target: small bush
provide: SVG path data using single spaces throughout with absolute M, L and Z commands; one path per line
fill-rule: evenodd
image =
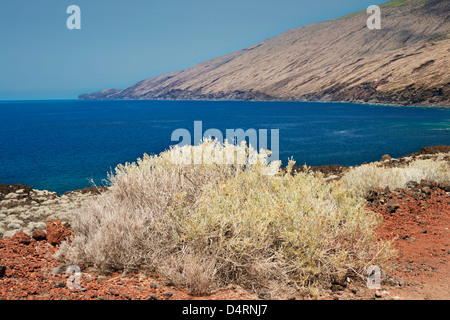
M 146 156 L 135 163 L 118 166 L 115 175 L 110 176 L 111 188 L 94 200 L 88 201 L 83 209 L 73 216 L 71 224 L 75 236 L 70 243 L 63 243 L 58 254 L 61 260 L 71 263 L 82 263 L 107 270 L 152 269 L 178 285 L 188 286 L 194 294 L 202 294 L 234 282 L 248 288 L 304 287 L 326 285 L 337 276 L 350 270 L 361 273 L 367 264 L 383 264 L 390 252 L 388 244 L 376 241 L 374 230 L 380 222 L 380 217 L 364 210 L 362 199 L 354 196 L 338 182 L 327 182 L 319 175 L 307 172 L 291 176 L 292 161 L 285 175 L 279 172 L 279 163 L 267 163 L 267 153 L 259 152 L 257 160 L 243 164 L 174 164 L 171 160 L 177 150 L 172 148 L 158 156 Z M 245 146 L 218 145 L 211 141 L 206 141 L 202 145 L 188 148 L 209 150 L 204 156 L 208 157 L 210 150 L 229 150 L 244 152 L 246 156 L 254 155 L 254 150 Z M 262 174 L 268 172 L 277 173 L 273 175 Z
M 442 159 L 449 154 L 442 154 L 434 159 L 418 159 L 414 160 L 404 167 L 396 167 L 392 168 L 384 167 L 378 163 L 372 163 L 353 168 L 346 173 L 342 180 L 345 186 L 352 190 L 359 196 L 364 197 L 368 191 L 374 188 L 382 188 L 389 187 L 390 189 L 401 188 L 405 188 L 407 181 L 414 181 L 419 183 L 422 179 L 439 182 L 450 182 L 450 168 L 448 162 Z

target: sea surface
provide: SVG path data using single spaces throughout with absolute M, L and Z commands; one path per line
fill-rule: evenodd
M 280 159 L 285 165 L 291 156 L 299 165 L 323 165 L 330 164 L 353 165 L 379 160 L 385 153 L 395 158 L 418 151 L 421 147 L 442 144 L 450 145 L 450 109 L 439 108 L 401 107 L 339 103 L 293 102 L 182 101 L 102 101 L 53 100 L 49 101 L 0 101 L 0 183 L 21 183 L 37 189 L 54 191 L 60 193 L 91 186 L 91 181 L 100 186 L 109 173 L 117 164 L 134 161 L 145 153 L 158 154 L 179 141 L 171 141 L 172 132 L 177 129 L 187 129 L 194 137 L 194 121 L 202 121 L 202 131 L 212 128 L 219 129 L 226 137 L 226 129 L 267 129 L 269 137 L 268 148 L 271 149 L 270 129 L 278 129 Z

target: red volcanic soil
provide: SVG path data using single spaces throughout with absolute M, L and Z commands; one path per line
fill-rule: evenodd
M 390 275 L 398 279 L 397 285 L 390 288 L 391 294 L 404 299 L 450 299 L 450 269 L 448 263 L 450 252 L 450 196 L 442 189 L 427 181 L 422 181 L 420 185 L 409 190 L 397 190 L 390 192 L 383 192 L 372 198 L 372 202 L 368 208 L 382 214 L 384 218 L 382 225 L 377 230 L 380 239 L 393 240 L 393 247 L 399 252 Z
M 393 247 L 398 251 L 398 255 L 393 261 L 392 270 L 388 270 L 384 275 L 381 291 L 369 290 L 363 281 L 355 281 L 322 293 L 319 299 L 450 299 L 448 258 L 450 253 L 450 240 L 449 236 L 450 220 L 450 196 L 435 184 L 424 181 L 418 186 L 413 186 L 407 190 L 373 190 L 368 197 L 368 209 L 381 214 L 385 219 L 377 231 L 379 239 L 392 240 Z M 48 223 L 47 234 L 42 231 L 34 233 L 32 238 L 20 231 L 13 237 L 0 240 L 0 299 L 15 300 L 22 299 L 69 300 L 125 300 L 129 299 L 150 300 L 180 300 L 197 299 L 214 300 L 230 300 L 268 298 L 251 294 L 238 286 L 233 286 L 206 296 L 191 296 L 186 288 L 177 288 L 155 275 L 145 275 L 138 273 L 123 275 L 115 273 L 109 274 L 102 274 L 81 266 L 81 282 L 79 287 L 71 290 L 68 286 L 72 279 L 63 266 L 53 256 L 58 249 L 58 243 L 71 233 L 55 221 Z M 309 299 L 301 296 L 289 298 Z
M 7 239 L 0 240 L 0 264 L 7 267 L 4 274 L 0 279 L 0 299 L 13 300 L 23 299 L 38 300 L 136 300 L 215 299 L 255 299 L 250 294 L 236 286 L 225 290 L 219 291 L 207 297 L 198 297 L 189 295 L 187 289 L 174 287 L 169 284 L 160 283 L 157 275 L 144 276 L 138 273 L 129 274 L 125 276 L 117 273 L 105 274 L 93 273 L 81 266 L 80 288 L 75 287 L 76 283 L 66 271 L 65 267 L 52 256 L 58 249 L 45 241 L 37 241 L 33 239 L 27 244 L 13 237 Z M 73 282 L 74 288 L 70 289 L 68 284 Z
M 62 265 L 54 257 L 60 243 L 70 232 L 63 227 L 57 220 L 47 222 L 47 232 L 42 231 L 33 233 L 33 238 L 20 231 L 12 237 L 0 240 L 0 299 L 13 300 L 23 299 L 34 300 L 158 300 L 218 299 L 223 300 L 254 299 L 257 298 L 237 286 L 233 286 L 204 297 L 190 296 L 187 288 L 176 288 L 169 283 L 160 280 L 157 275 L 144 275 L 137 273 L 122 275 L 117 273 L 103 274 L 89 270 L 81 266 L 80 286 L 76 286 L 75 278 L 67 272 L 67 266 Z M 73 284 L 73 289 L 68 285 Z

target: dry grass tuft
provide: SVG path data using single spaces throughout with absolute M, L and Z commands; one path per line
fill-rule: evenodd
M 414 181 L 418 183 L 422 180 L 427 180 L 439 182 L 450 182 L 450 168 L 449 163 L 443 159 L 449 156 L 450 154 L 440 154 L 434 159 L 418 159 L 414 160 L 405 167 L 398 167 L 390 168 L 384 167 L 379 163 L 372 163 L 353 168 L 346 173 L 342 180 L 344 185 L 361 197 L 364 197 L 368 191 L 374 188 L 382 188 L 389 187 L 390 189 L 401 188 L 405 188 L 407 182 Z

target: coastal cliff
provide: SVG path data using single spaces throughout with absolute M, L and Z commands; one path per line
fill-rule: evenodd
M 336 19 L 312 24 L 293 29 L 249 47 L 199 64 L 187 69 L 172 72 L 144 80 L 126 89 L 107 89 L 94 93 L 80 95 L 79 99 L 124 99 L 221 100 L 328 101 L 340 101 L 405 105 L 425 105 L 450 106 L 450 79 L 447 72 L 450 60 L 450 2 L 443 0 L 417 0 L 403 1 L 393 0 L 381 5 L 381 29 L 370 30 L 366 25 L 368 15 L 365 10 Z

